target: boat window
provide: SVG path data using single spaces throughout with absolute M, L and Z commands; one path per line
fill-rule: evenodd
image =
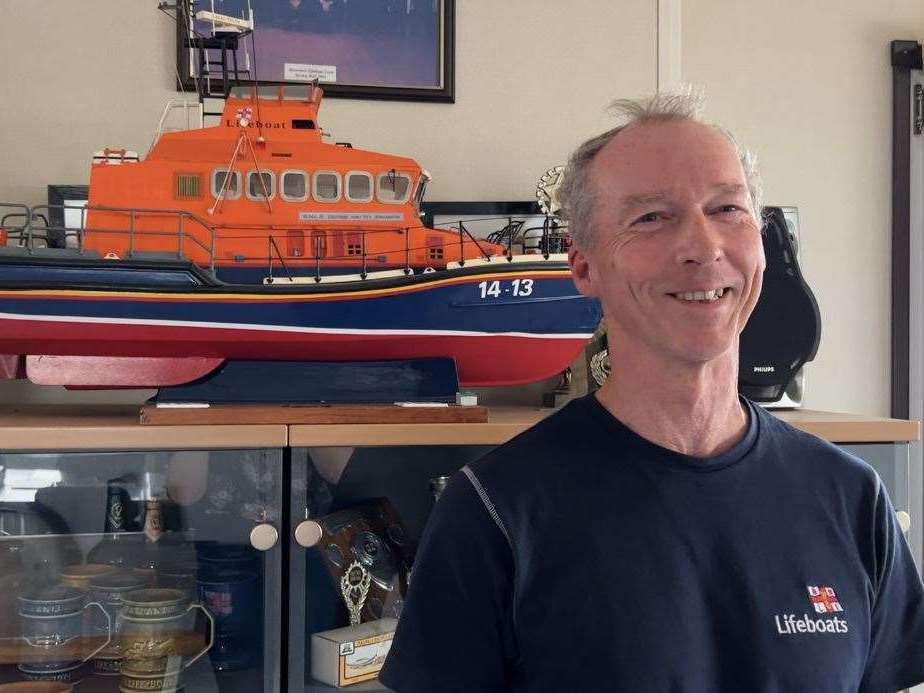
M 326 233 L 321 230 L 313 230 L 311 233 L 311 246 L 309 250 L 311 257 L 318 258 L 325 258 L 327 255 L 327 242 Z
M 296 202 L 308 199 L 307 180 L 307 175 L 304 171 L 283 171 L 281 185 L 281 195 L 284 200 Z
M 202 194 L 201 177 L 199 174 L 184 173 L 177 173 L 175 178 L 176 182 L 175 195 L 175 199 L 196 199 L 201 198 Z
M 258 98 L 262 100 L 278 100 L 280 97 L 280 87 L 275 85 L 260 85 L 257 89 Z
M 252 99 L 254 92 L 253 87 L 249 85 L 232 86 L 229 94 L 229 98 L 238 99 Z
M 429 260 L 444 260 L 444 255 L 443 238 L 440 236 L 429 236 L 426 238 L 427 258 Z
M 378 175 L 376 195 L 379 201 L 387 203 L 404 203 L 408 199 L 411 186 L 411 179 L 409 175 L 392 170 Z
M 299 85 L 288 85 L 284 86 L 284 100 L 300 100 L 304 101 L 310 99 L 310 94 L 313 88 L 311 84 L 303 84 Z
M 224 186 L 224 198 L 231 200 L 240 198 L 240 172 L 236 171 L 232 172 L 229 177 L 227 169 L 216 169 L 212 175 L 212 195 L 216 198 L 220 198 Z
M 347 172 L 346 185 L 346 196 L 349 201 L 354 202 L 370 202 L 372 199 L 372 177 L 369 173 L 354 171 Z
M 340 199 L 341 189 L 341 182 L 340 175 L 335 172 L 316 172 L 313 177 L 313 196 L 315 200 L 326 202 L 335 202 Z
M 273 173 L 268 171 L 250 171 L 248 174 L 247 197 L 252 200 L 257 200 L 272 199 L 275 194 Z
M 419 210 L 424 198 L 426 192 L 427 184 L 429 179 L 424 175 L 422 175 L 419 180 L 417 188 L 415 195 L 415 204 Z
M 348 256 L 362 256 L 362 237 L 360 233 L 348 233 L 346 236 L 346 252 Z

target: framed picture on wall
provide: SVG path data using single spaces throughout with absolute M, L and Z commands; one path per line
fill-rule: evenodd
M 254 32 L 240 41 L 237 58 L 238 68 L 246 72 L 239 77 L 263 84 L 297 84 L 318 80 L 328 95 L 356 98 L 454 102 L 454 0 L 209 0 L 193 6 L 193 12 L 205 9 L 221 14 L 246 18 L 253 10 Z M 211 23 L 184 16 L 178 18 L 177 54 L 179 78 L 184 89 L 194 91 L 203 71 L 196 51 L 186 47 L 189 36 L 211 36 Z

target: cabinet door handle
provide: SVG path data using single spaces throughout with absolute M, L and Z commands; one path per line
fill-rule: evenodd
M 272 524 L 266 523 L 255 525 L 250 533 L 250 542 L 252 547 L 260 551 L 267 551 L 274 547 L 278 541 L 279 537 L 278 531 Z
M 896 511 L 896 517 L 899 525 L 903 533 L 907 533 L 911 529 L 912 520 L 910 515 L 908 512 L 901 510 L 903 511 Z
M 302 547 L 309 548 L 316 546 L 320 542 L 323 532 L 320 524 L 312 520 L 304 520 L 296 528 L 294 533 L 296 542 Z

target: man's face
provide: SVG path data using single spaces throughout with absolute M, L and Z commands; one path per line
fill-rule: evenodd
M 765 261 L 759 227 L 751 213 L 745 177 L 733 145 L 722 134 L 704 125 L 683 120 L 629 126 L 602 149 L 591 164 L 589 179 L 596 192 L 591 248 L 574 248 L 569 255 L 577 288 L 601 300 L 606 318 L 611 352 L 618 355 L 641 349 L 673 362 L 704 363 L 737 348 L 739 335 L 759 298 Z M 721 297 L 713 301 L 686 300 L 682 294 L 723 289 Z

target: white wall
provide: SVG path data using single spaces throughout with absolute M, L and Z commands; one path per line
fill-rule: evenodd
M 824 324 L 821 349 L 808 371 L 807 407 L 884 415 L 889 409 L 890 70 L 887 43 L 894 38 L 920 38 L 924 27 L 924 7 L 916 0 L 867 1 L 791 0 L 764 3 L 724 0 L 686 0 L 681 13 L 681 77 L 706 87 L 709 117 L 728 126 L 761 155 L 768 202 L 799 205 L 803 223 L 804 271 L 819 300 Z M 550 166 L 562 162 L 573 145 L 608 126 L 603 107 L 614 97 L 642 95 L 655 89 L 657 70 L 657 0 L 583 0 L 567 3 L 550 0 L 458 0 L 455 105 L 326 99 L 321 120 L 338 140 L 415 157 L 434 174 L 430 200 L 531 199 L 537 177 Z M 4 124 L 0 129 L 4 165 L 0 178 L 0 199 L 43 204 L 47 183 L 85 183 L 90 152 L 107 145 L 146 150 L 163 102 L 173 95 L 174 28 L 152 0 L 0 0 Z M 58 392 L 40 394 L 24 384 L 0 384 L 0 400 L 61 398 Z
M 709 115 L 724 123 L 758 152 L 764 174 L 767 203 L 798 205 L 802 224 L 803 271 L 818 300 L 823 322 L 822 342 L 816 359 L 807 370 L 808 407 L 888 416 L 890 396 L 891 74 L 888 43 L 895 38 L 921 39 L 924 7 L 918 0 L 875 2 L 824 0 L 740 3 L 729 0 L 697 0 L 683 3 L 683 78 L 707 87 Z

